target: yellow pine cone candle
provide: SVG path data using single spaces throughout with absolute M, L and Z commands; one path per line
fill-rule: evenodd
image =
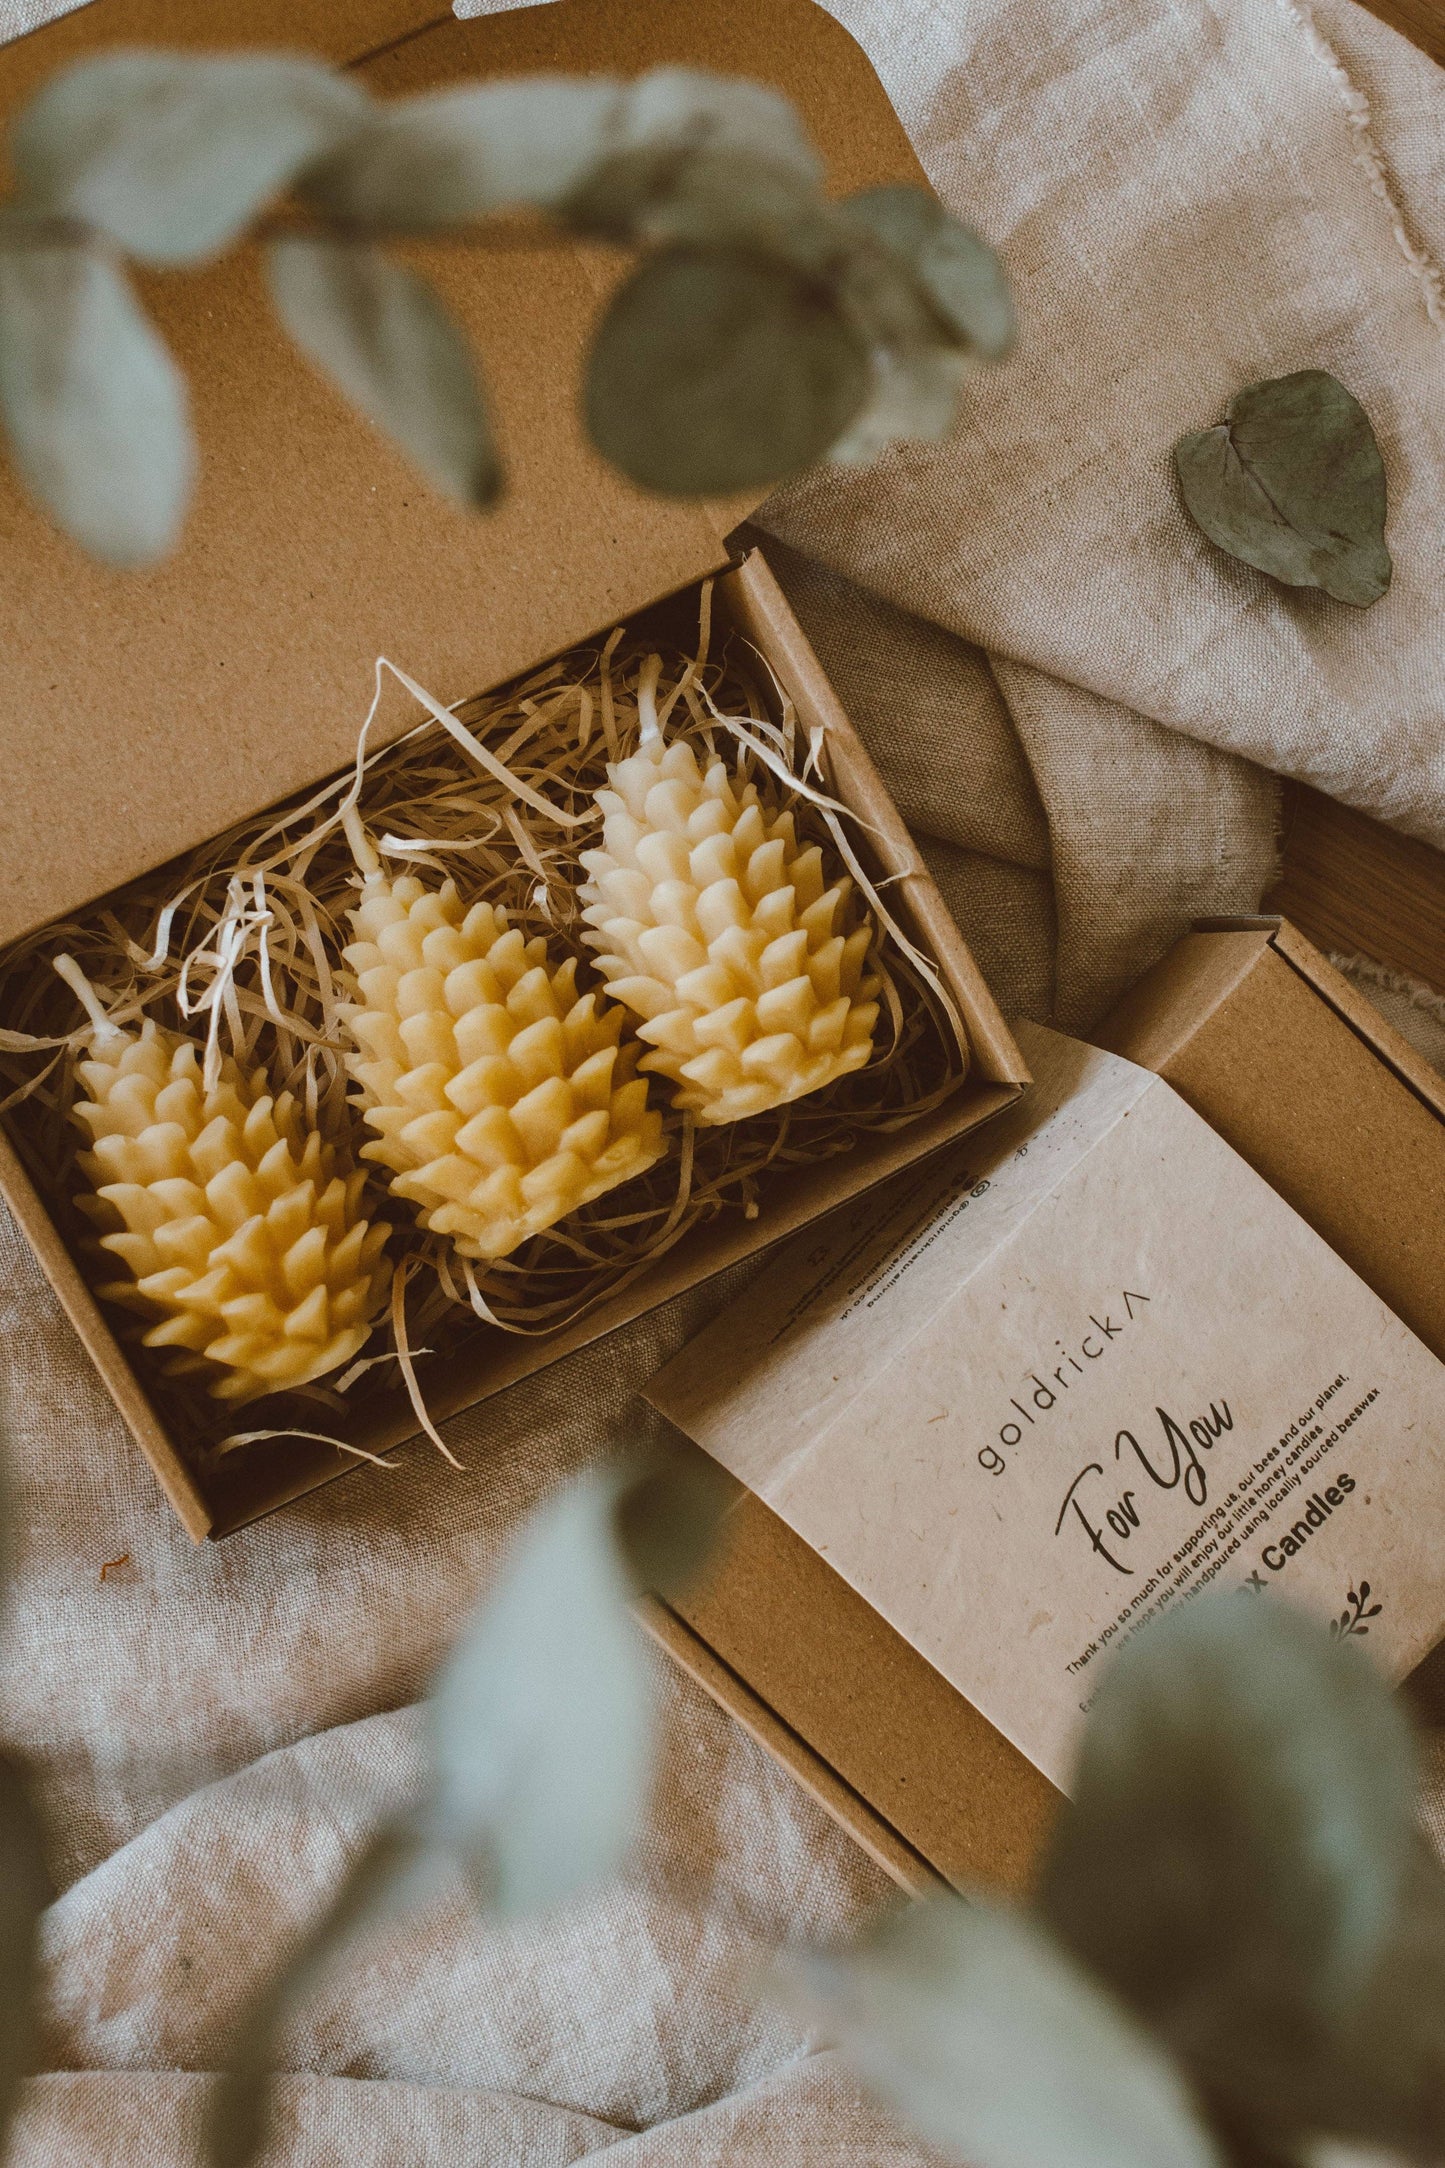
M 543 938 L 528 940 L 487 902 L 464 908 L 451 881 L 434 891 L 414 877 L 367 871 L 346 954 L 362 998 L 347 1014 L 360 1054 L 350 1061 L 366 1122 L 377 1133 L 362 1154 L 390 1170 L 392 1191 L 413 1204 L 424 1227 L 450 1238 L 462 1256 L 483 1262 L 505 1256 L 527 1238 L 651 1166 L 663 1153 L 661 1117 L 647 1106 L 647 1082 L 635 1076 L 635 1048 L 620 1045 L 623 1011 L 577 989 L 575 959 L 551 970 Z
M 364 1175 L 336 1172 L 333 1149 L 305 1121 L 291 1094 L 273 1097 L 263 1070 L 247 1071 L 223 1057 L 217 1083 L 208 1089 L 197 1044 L 146 1021 L 138 1034 L 110 1023 L 71 958 L 56 963 L 92 1018 L 89 1057 L 78 1066 L 88 1096 L 72 1112 L 92 1144 L 78 1159 L 94 1190 L 76 1201 L 98 1229 L 101 1248 L 125 1267 L 125 1277 L 99 1287 L 99 1295 L 152 1319 L 143 1344 L 169 1352 L 166 1369 L 198 1378 L 216 1398 L 237 1403 L 320 1379 L 345 1364 L 364 1345 L 387 1289 L 386 1229 L 359 1216 Z
M 851 883 L 844 877 L 828 886 L 819 847 L 798 848 L 791 811 L 768 812 L 753 783 L 740 784 L 719 756 L 702 768 L 690 741 L 665 744 L 654 719 L 658 657 L 649 657 L 638 692 L 644 730 L 638 751 L 608 767 L 609 786 L 596 794 L 604 816 L 602 847 L 584 853 L 583 917 L 610 993 L 641 1018 L 637 1034 L 652 1046 L 639 1065 L 676 1083 L 675 1103 L 709 1125 L 731 1122 L 798 1099 L 865 1065 L 871 1053 L 879 985 L 864 970 L 874 931 L 869 921 L 841 932 Z

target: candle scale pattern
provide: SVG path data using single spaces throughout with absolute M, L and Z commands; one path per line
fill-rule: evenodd
M 584 852 L 583 918 L 609 992 L 638 1016 L 638 1034 L 650 1047 L 638 1066 L 672 1080 L 675 1104 L 708 1125 L 732 1122 L 808 1095 L 865 1065 L 872 1052 L 879 986 L 865 968 L 875 931 L 867 919 L 846 931 L 850 880 L 829 881 L 819 846 L 798 847 L 791 810 L 768 811 L 753 782 L 741 783 L 717 754 L 701 766 L 691 741 L 668 743 L 645 727 L 640 749 L 608 767 L 609 786 L 597 794 L 604 818 L 602 847 Z
M 574 959 L 552 968 L 543 938 L 528 939 L 488 902 L 464 908 L 451 881 L 434 891 L 414 877 L 369 872 L 352 919 L 355 938 L 345 952 L 360 994 L 346 1020 L 359 1051 L 350 1061 L 364 1119 L 376 1134 L 361 1155 L 390 1171 L 392 1193 L 411 1202 L 426 1229 L 449 1238 L 463 1257 L 488 1262 L 649 1167 L 663 1155 L 661 1117 L 647 1105 L 647 1081 L 635 1075 L 635 1047 L 621 1044 L 623 1011 L 592 992 L 578 994 Z
M 348 1362 L 364 1345 L 387 1290 L 386 1229 L 361 1217 L 363 1173 L 338 1171 L 333 1150 L 306 1121 L 291 1094 L 272 1095 L 266 1075 L 223 1057 L 218 1082 L 207 1089 L 199 1047 L 147 1020 L 137 1035 L 93 1016 L 89 1055 L 78 1067 L 85 1092 L 72 1114 L 91 1142 L 78 1160 L 93 1189 L 76 1200 L 96 1229 L 101 1249 L 126 1269 L 97 1292 L 150 1320 L 143 1344 L 163 1351 L 168 1372 L 196 1377 L 216 1398 L 237 1403 L 320 1379 Z

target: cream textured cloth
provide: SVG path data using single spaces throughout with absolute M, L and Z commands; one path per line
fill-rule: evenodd
M 1082 1031 L 1191 916 L 1254 908 L 1271 866 L 1273 798 L 1261 766 L 1298 777 L 1445 846 L 1445 621 L 1438 606 L 1438 544 L 1445 518 L 1445 134 L 1436 66 L 1349 1 L 1050 0 L 1044 9 L 904 0 L 832 0 L 833 10 L 868 49 L 942 198 L 1004 252 L 1021 312 L 1018 354 L 974 381 L 962 429 L 944 446 L 902 447 L 865 472 L 820 471 L 771 500 L 761 524 L 874 597 L 802 572 L 798 608 L 922 833 L 949 847 L 934 866 L 1001 990 L 1020 1009 Z M 1370 412 L 1386 460 L 1395 579 L 1386 600 L 1364 613 L 1278 586 L 1210 546 L 1180 507 L 1170 456 L 1178 435 L 1212 425 L 1243 384 L 1305 367 L 1329 367 Z M 910 714 L 920 682 L 943 759 L 920 759 Z M 1044 869 L 1052 868 L 1057 926 L 1048 920 Z
M 1024 315 L 1019 357 L 970 393 L 970 426 L 952 445 L 896 454 L 878 472 L 806 483 L 768 508 L 793 596 L 1005 1002 L 1082 1029 L 1192 913 L 1252 906 L 1272 859 L 1275 767 L 1445 841 L 1439 614 L 1431 607 L 1445 497 L 1440 294 L 1423 252 L 1445 244 L 1445 97 L 1431 67 L 1343 0 L 1304 12 L 1267 0 L 837 0 L 898 101 L 939 189 L 1006 250 Z M 180 2168 L 235 2011 L 336 1880 L 372 1818 L 417 1781 L 416 1697 L 521 1516 L 624 1419 L 630 1393 L 713 1304 L 704 1294 L 449 1427 L 462 1475 L 417 1447 L 389 1474 L 366 1469 L 220 1546 L 195 1550 L 179 1532 L 8 1221 L 0 1225 L 5 1373 L 21 1550 L 2 1644 L 7 1738 L 41 1769 L 56 1840 L 47 2025 L 14 2156 L 26 2168 Z M 841 1933 L 887 1894 L 882 1877 L 693 1686 L 664 1671 L 668 1753 L 647 1838 L 629 1875 L 553 1920 L 500 1933 L 476 1925 L 454 1894 L 378 1940 L 300 2014 L 286 2040 L 274 2159 L 289 2168 L 396 2163 L 539 2168 L 609 2153 L 621 2168 L 763 2163 L 914 2168 L 924 2156 L 863 2102 L 849 2078 L 751 1989 L 770 1945 Z M 1371 410 L 1389 465 L 1397 588 L 1366 617 L 1277 590 L 1211 552 L 1177 509 L 1167 459 L 1175 435 L 1213 422 L 1239 384 L 1307 364 L 1333 367 Z M 0 31 L 54 12 L 47 0 L 0 0 Z
M 775 531 L 918 616 L 1161 723 L 1307 781 L 1445 845 L 1445 642 L 1438 605 L 1437 548 L 1445 520 L 1445 293 L 1436 261 L 1445 228 L 1445 140 L 1435 65 L 1347 0 L 1217 0 L 1049 0 L 1045 8 L 934 5 L 930 0 L 834 0 L 834 10 L 870 51 L 942 197 L 1001 248 L 1014 284 L 1022 326 L 1016 358 L 975 381 L 965 425 L 946 446 L 905 448 L 854 476 L 824 469 L 775 499 L 764 518 Z M 1387 465 L 1395 584 L 1379 607 L 1359 612 L 1275 584 L 1217 552 L 1183 514 L 1172 477 L 1171 446 L 1180 433 L 1212 425 L 1242 384 L 1305 367 L 1328 367 L 1351 387 L 1371 415 Z
M 181 1535 L 7 1217 L 0 1221 L 3 1390 L 20 1552 L 3 1645 L 5 1738 L 42 1771 L 61 1894 L 48 1919 L 49 1999 L 40 2061 L 12 2158 L 26 2168 L 178 2168 L 188 2161 L 206 2082 L 245 2003 L 328 1895 L 376 1817 L 411 1794 L 421 1774 L 415 1698 L 523 1515 L 623 1421 L 633 1391 L 702 1318 L 702 1296 L 447 1427 L 462 1474 L 419 1445 L 388 1472 L 366 1468 L 221 1545 L 197 1549 Z M 628 1876 L 543 1922 L 484 1928 L 456 1891 L 378 1935 L 300 2014 L 287 2035 L 275 2159 L 292 2168 L 402 2162 L 464 2168 L 542 2168 L 614 2151 L 620 2168 L 701 2168 L 754 2160 L 922 2168 L 926 2156 L 865 2103 L 851 2080 L 756 1989 L 772 1950 L 835 1937 L 888 1894 L 883 1877 L 740 1729 L 659 1656 L 666 1743 L 656 1811 Z

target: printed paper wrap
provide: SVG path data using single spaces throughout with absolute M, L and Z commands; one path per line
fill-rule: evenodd
M 1039 1082 L 1023 1104 L 957 1151 L 793 1243 L 648 1389 L 658 1406 L 756 1492 L 1057 1783 L 1066 1784 L 1075 1736 L 1113 1648 L 1167 1605 L 1209 1586 L 1251 1601 L 1292 1600 L 1328 1617 L 1397 1675 L 1414 1667 L 1445 1626 L 1445 1369 L 1274 1191 L 1163 1082 L 1129 1063 L 1027 1026 L 1019 1040 Z

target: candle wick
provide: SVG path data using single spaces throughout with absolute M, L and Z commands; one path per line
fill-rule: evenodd
M 656 699 L 657 689 L 663 666 L 663 659 L 660 653 L 652 653 L 646 657 L 641 667 L 638 686 L 639 746 L 645 748 L 661 746 L 662 734 L 657 712 Z
M 123 1029 L 114 1022 L 104 1009 L 94 988 L 75 959 L 66 953 L 53 959 L 54 969 L 75 994 L 88 1018 L 97 1041 L 125 1036 Z
M 341 818 L 344 831 L 358 869 L 364 876 L 378 874 L 382 868 L 380 858 L 367 833 L 354 803 L 349 803 L 342 808 Z

